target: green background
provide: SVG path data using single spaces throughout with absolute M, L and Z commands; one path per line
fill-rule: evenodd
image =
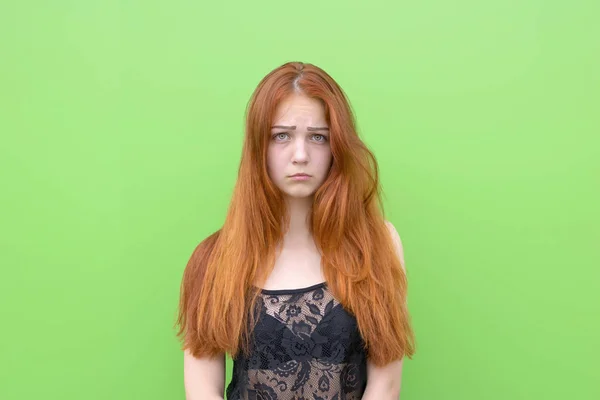
M 597 0 L 579 1 L 434 0 L 418 2 L 278 1 L 249 2 L 59 0 L 0 2 L 0 90 L 1 266 L 0 399 L 184 399 L 182 357 L 173 327 L 182 271 L 195 245 L 222 224 L 236 177 L 243 136 L 243 111 L 253 90 L 265 74 L 285 61 L 301 60 L 322 66 L 347 91 L 357 115 L 360 132 L 379 160 L 387 215 L 402 236 L 410 282 L 409 302 L 417 336 L 418 353 L 404 365 L 402 400 L 443 399 L 599 399 L 600 231 L 600 4 Z

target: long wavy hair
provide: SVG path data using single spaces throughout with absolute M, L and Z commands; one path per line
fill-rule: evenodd
M 324 105 L 330 132 L 330 144 L 333 158 L 328 177 L 315 193 L 309 227 L 320 253 L 324 276 L 332 293 L 347 311 L 354 315 L 370 361 L 379 366 L 414 354 L 414 338 L 406 302 L 407 280 L 384 218 L 377 162 L 374 156 L 358 136 L 355 118 L 347 97 L 341 88 L 325 71 L 309 63 L 289 62 L 275 69 L 263 78 L 252 95 L 246 110 L 245 136 L 237 180 L 223 226 L 205 239 L 196 247 L 185 269 L 182 280 L 177 321 L 182 350 L 187 350 L 197 357 L 214 357 L 225 352 L 235 358 L 241 350 L 248 355 L 251 332 L 257 321 L 255 310 L 260 290 L 273 269 L 277 248 L 290 224 L 283 195 L 267 174 L 267 148 L 276 105 L 293 91 L 321 100 Z

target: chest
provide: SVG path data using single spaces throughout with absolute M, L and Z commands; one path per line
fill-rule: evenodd
M 227 390 L 227 399 L 331 399 L 360 400 L 366 389 L 367 367 L 366 361 L 368 356 L 355 319 L 341 305 L 327 288 L 324 282 L 311 287 L 288 290 L 263 290 L 259 303 L 258 323 L 253 329 L 249 358 L 242 354 L 234 360 L 232 381 Z
M 277 256 L 272 270 L 263 287 L 266 289 L 288 289 L 306 287 L 326 281 L 322 270 L 320 253 L 314 248 L 297 249 L 284 247 Z
M 317 359 L 329 363 L 338 363 L 349 362 L 353 357 L 362 357 L 362 341 L 355 318 L 344 309 L 327 288 L 325 282 L 309 288 L 290 290 L 264 290 L 260 300 L 259 321 L 253 332 L 255 363 L 268 360 L 278 365 L 290 360 L 307 361 Z

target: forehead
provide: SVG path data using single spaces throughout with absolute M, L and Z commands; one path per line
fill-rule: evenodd
M 288 119 L 297 120 L 304 120 L 317 121 L 325 122 L 325 108 L 321 100 L 300 94 L 292 94 L 281 101 L 276 107 L 274 115 L 275 122 Z

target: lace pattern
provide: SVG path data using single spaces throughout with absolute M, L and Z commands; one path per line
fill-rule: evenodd
M 247 358 L 242 355 L 235 359 L 232 380 L 227 389 L 227 400 L 305 400 L 360 400 L 366 385 L 366 355 L 355 318 L 344 309 L 327 288 L 326 282 L 306 288 L 291 290 L 262 290 L 259 302 L 259 316 L 257 325 L 253 331 L 251 355 Z

